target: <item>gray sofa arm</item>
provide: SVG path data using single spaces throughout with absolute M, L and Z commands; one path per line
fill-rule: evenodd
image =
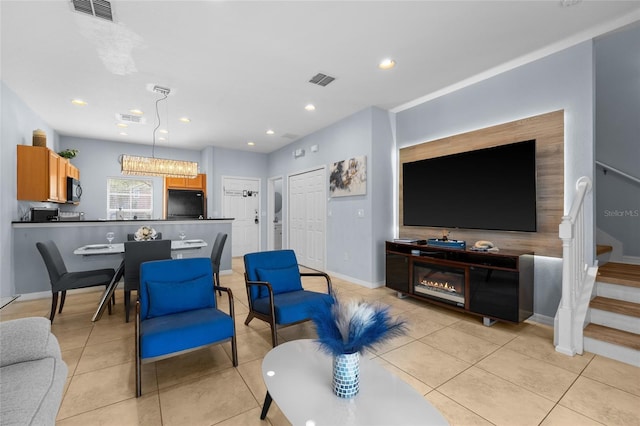
M 61 358 L 60 349 L 57 340 L 54 335 L 50 333 L 50 321 L 43 317 L 32 317 L 0 322 L 0 367 L 17 363 L 41 359 L 47 357 Z

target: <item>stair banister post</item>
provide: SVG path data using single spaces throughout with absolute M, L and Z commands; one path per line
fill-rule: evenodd
M 562 240 L 563 249 L 562 278 L 562 295 L 558 312 L 558 331 L 556 351 L 572 356 L 577 353 L 573 344 L 573 315 L 574 301 L 572 288 L 573 281 L 572 264 L 566 260 L 571 258 L 573 234 L 573 226 L 570 215 L 564 215 L 559 226 L 559 235 Z
M 581 289 L 583 275 L 581 271 L 584 260 L 584 227 L 583 214 L 585 194 L 592 188 L 591 180 L 585 176 L 581 176 L 576 183 L 576 194 L 568 214 L 563 217 L 559 227 L 559 236 L 562 240 L 563 248 L 562 295 L 557 314 L 556 345 L 556 351 L 572 356 L 578 352 L 576 341 L 582 338 L 582 329 L 578 330 L 575 322 L 578 296 Z

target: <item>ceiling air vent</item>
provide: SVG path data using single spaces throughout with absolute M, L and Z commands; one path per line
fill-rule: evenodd
M 282 138 L 291 139 L 289 140 L 294 140 L 300 137 L 297 135 L 289 133 L 286 133 L 282 135 Z
M 105 0 L 72 0 L 73 8 L 74 6 L 75 11 L 83 13 L 97 17 L 103 19 L 110 21 L 113 21 L 112 11 L 110 2 Z
M 143 124 L 147 123 L 146 122 L 145 118 L 137 115 L 129 114 L 123 114 L 120 113 L 116 114 L 116 119 L 121 122 L 128 123 Z
M 336 79 L 335 78 L 321 73 L 318 73 L 308 81 L 313 84 L 315 84 L 321 86 L 326 86 Z

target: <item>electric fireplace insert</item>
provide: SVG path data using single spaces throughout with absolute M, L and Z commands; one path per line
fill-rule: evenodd
M 464 267 L 453 266 L 437 263 L 421 263 L 415 262 L 413 271 L 414 293 L 432 298 L 461 307 L 465 307 L 465 293 L 466 271 Z

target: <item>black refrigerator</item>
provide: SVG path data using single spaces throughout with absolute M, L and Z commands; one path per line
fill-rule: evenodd
M 206 217 L 205 212 L 205 199 L 204 192 L 200 190 L 186 190 L 168 189 L 167 208 L 167 219 L 170 220 L 197 219 L 203 219 Z

